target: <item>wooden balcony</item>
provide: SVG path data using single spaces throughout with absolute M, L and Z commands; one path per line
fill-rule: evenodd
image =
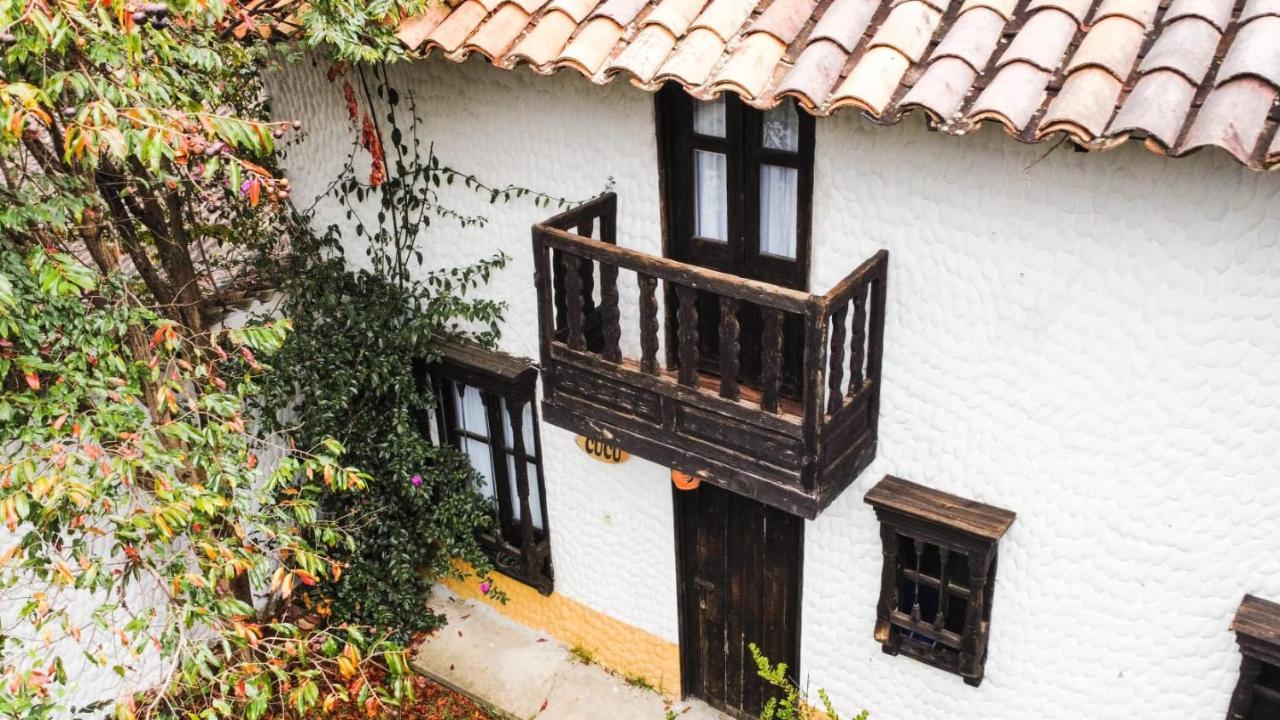
M 812 520 L 850 484 L 875 456 L 888 254 L 882 249 L 824 295 L 813 295 L 653 256 L 616 246 L 616 196 L 611 192 L 533 227 L 543 386 L 544 421 L 621 447 L 628 452 Z M 718 362 L 700 356 L 698 305 L 719 300 Z M 638 296 L 638 318 L 623 325 L 619 286 Z M 742 343 L 739 319 L 758 312 L 759 342 Z M 659 284 L 675 313 L 659 311 Z M 743 357 L 744 345 L 758 347 L 759 357 Z M 665 338 L 665 353 L 659 358 L 659 337 Z M 746 382 L 743 367 L 757 368 Z

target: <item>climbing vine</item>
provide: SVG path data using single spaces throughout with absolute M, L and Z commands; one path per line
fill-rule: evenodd
M 463 337 L 484 347 L 495 344 L 504 307 L 478 293 L 509 260 L 502 253 L 459 268 L 436 269 L 423 250 L 425 235 L 436 221 L 458 227 L 485 226 L 487 217 L 457 212 L 441 199 L 441 190 L 452 185 L 487 196 L 492 204 L 528 199 L 542 206 L 568 206 L 569 200 L 517 186 L 496 187 L 445 163 L 419 134 L 419 108 L 412 92 L 403 92 L 389 83 L 385 65 L 338 67 L 330 69 L 330 81 L 340 84 L 355 140 L 341 172 L 304 215 L 310 215 L 319 203 L 335 203 L 343 210 L 344 227 L 329 227 L 316 236 L 304 232 L 295 245 L 298 252 L 278 279 L 285 296 L 278 311 L 293 320 L 294 330 L 282 349 L 262 407 L 279 427 L 296 426 L 304 439 L 331 435 L 348 447 L 348 460 L 370 474 L 367 491 L 357 496 L 332 495 L 329 511 L 361 517 L 343 581 L 321 600 L 334 619 L 391 628 L 400 637 L 434 628 L 441 619 L 426 609 L 427 593 L 439 578 L 458 574 L 457 558 L 487 575 L 491 565 L 475 537 L 493 521 L 494 512 L 478 491 L 479 477 L 466 458 L 451 446 L 432 442 L 423 425 L 436 401 L 421 374 L 425 365 L 438 358 L 440 336 Z M 343 230 L 366 255 L 366 268 L 351 268 L 343 258 Z

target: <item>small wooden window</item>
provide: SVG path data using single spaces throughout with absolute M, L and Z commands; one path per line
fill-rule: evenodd
M 1228 720 L 1280 720 L 1280 605 L 1248 594 L 1241 605 L 1232 624 L 1242 655 L 1242 661 L 1239 678 L 1227 716 Z
M 535 406 L 536 369 L 527 361 L 474 347 L 447 343 L 442 359 L 429 368 L 437 400 L 436 422 L 442 439 L 463 450 L 481 477 L 480 492 L 490 501 L 496 521 L 494 528 L 480 537 L 496 569 L 549 595 L 553 585 L 541 450 Z
M 875 635 L 885 653 L 906 655 L 961 676 L 969 685 L 978 686 L 983 679 L 990 626 L 998 542 L 1015 518 L 1014 513 L 947 494 L 888 475 L 866 494 L 865 501 L 874 507 L 880 522 L 884 561 Z

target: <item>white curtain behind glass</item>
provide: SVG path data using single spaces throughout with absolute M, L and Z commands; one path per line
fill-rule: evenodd
M 487 416 L 479 390 L 455 382 L 453 386 L 457 394 L 455 401 L 455 413 L 460 429 L 481 437 L 488 437 Z M 496 496 L 494 485 L 492 454 L 490 446 L 485 442 L 464 436 L 461 439 L 463 451 L 469 456 L 472 464 L 482 476 L 481 495 L 494 500 Z
M 794 259 L 796 255 L 796 234 L 798 187 L 798 171 L 794 168 L 764 164 L 760 168 L 760 253 Z
M 528 491 L 532 525 L 539 530 L 544 529 L 541 507 L 541 501 L 538 484 L 537 465 L 531 462 L 527 464 Z M 534 422 L 532 403 L 524 403 L 522 417 L 522 432 L 525 455 L 536 460 L 536 450 L 534 438 Z M 518 492 L 518 484 L 514 454 L 507 454 L 508 477 L 510 482 L 510 499 L 515 521 L 519 522 L 522 517 Z M 503 417 L 509 439 L 514 437 L 507 406 L 504 402 L 502 406 Z
M 727 175 L 726 158 L 724 154 L 695 149 L 694 163 L 695 185 L 695 235 L 724 242 L 728 238 L 727 225 Z

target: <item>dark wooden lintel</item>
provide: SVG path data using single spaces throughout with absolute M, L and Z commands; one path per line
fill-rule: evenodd
M 884 479 L 866 494 L 864 501 L 879 510 L 885 510 L 916 518 L 936 526 L 953 530 L 993 543 L 999 540 L 1012 524 L 1017 515 L 1013 512 L 960 497 L 886 474 Z

